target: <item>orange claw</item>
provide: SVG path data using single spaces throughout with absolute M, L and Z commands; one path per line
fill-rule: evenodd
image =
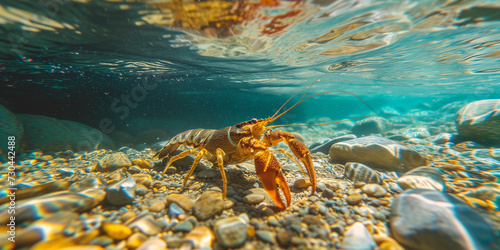
M 289 132 L 278 130 L 274 131 L 268 130 L 264 136 L 263 141 L 265 145 L 269 147 L 278 145 L 278 143 L 282 141 L 286 143 L 295 156 L 303 163 L 305 167 L 312 184 L 312 189 L 311 196 L 315 193 L 317 182 L 313 164 L 311 159 L 310 152 L 305 144 L 299 140 L 295 138 L 295 136 Z
M 289 187 L 283 174 L 280 170 L 281 166 L 275 157 L 272 152 L 267 149 L 256 153 L 255 154 L 254 162 L 257 176 L 259 177 L 266 191 L 270 197 L 277 205 L 280 209 L 284 209 L 288 206 L 291 204 L 291 196 L 290 192 Z M 283 203 L 278 189 L 278 185 L 284 194 L 287 201 L 287 206 Z

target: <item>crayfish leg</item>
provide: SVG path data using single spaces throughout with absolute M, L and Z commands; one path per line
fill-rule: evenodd
M 204 155 L 208 152 L 206 149 L 202 149 L 202 150 L 198 152 L 198 154 L 195 159 L 192 166 L 191 167 L 185 178 L 183 182 L 183 186 L 186 186 L 187 182 L 188 182 L 189 178 L 192 174 L 200 161 Z
M 173 162 L 174 162 L 180 159 L 184 158 L 188 155 L 190 154 L 193 155 L 196 153 L 198 153 L 198 150 L 196 149 L 189 149 L 185 151 L 184 151 L 179 154 L 174 156 L 171 158 L 170 159 L 164 170 L 162 174 L 165 174 L 167 170 Z
M 227 190 L 227 181 L 226 176 L 223 165 L 224 160 L 223 159 L 226 154 L 222 149 L 218 148 L 216 150 L 216 154 L 218 166 L 221 173 L 223 184 L 223 196 L 224 200 L 226 198 Z

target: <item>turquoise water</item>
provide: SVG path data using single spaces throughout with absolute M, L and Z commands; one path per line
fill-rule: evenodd
M 120 100 L 122 94 L 130 95 L 136 85 L 149 84 L 154 87 L 145 94 L 140 89 L 128 118 L 116 122 L 121 126 L 128 126 L 124 120 L 155 119 L 206 121 L 206 126 L 219 127 L 255 117 L 269 117 L 291 94 L 323 75 L 309 92 L 314 93 L 330 90 L 349 91 L 364 98 L 373 107 L 397 105 L 404 109 L 410 109 L 424 102 L 436 102 L 467 98 L 471 101 L 499 97 L 499 48 L 498 4 L 494 1 L 464 1 L 460 2 L 430 1 L 366 1 L 281 3 L 274 7 L 249 5 L 252 12 L 242 12 L 240 20 L 232 21 L 220 11 L 198 19 L 196 13 L 211 12 L 200 5 L 189 15 L 180 8 L 155 5 L 155 1 L 139 3 L 128 3 L 117 1 L 54 1 L 42 6 L 31 1 L 2 1 L 1 36 L 2 103 L 17 113 L 30 113 L 77 121 L 95 127 L 103 117 L 115 118 L 123 113 L 109 110 L 114 100 Z M 351 97 L 343 95 L 335 96 L 327 95 L 315 100 L 338 111 L 339 115 L 326 113 L 322 108 L 311 109 L 307 102 L 291 116 L 291 120 L 302 122 L 312 116 L 333 116 L 339 118 L 371 113 Z M 280 18 L 287 13 L 299 13 L 292 17 Z M 221 22 L 222 28 L 214 27 Z

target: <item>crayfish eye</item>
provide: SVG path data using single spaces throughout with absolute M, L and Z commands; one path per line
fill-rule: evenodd
M 253 118 L 252 120 L 251 118 L 251 123 L 254 124 L 258 122 L 259 121 L 255 118 Z

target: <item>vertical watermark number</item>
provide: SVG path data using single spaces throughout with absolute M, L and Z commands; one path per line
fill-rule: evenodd
M 9 230 L 7 232 L 9 236 L 8 241 L 15 242 L 15 213 L 16 213 L 15 206 L 16 205 L 15 200 L 15 191 L 18 189 L 15 187 L 16 181 L 16 174 L 15 170 L 16 170 L 15 160 L 16 154 L 15 150 L 16 146 L 16 140 L 15 136 L 8 136 L 8 149 L 7 153 L 8 163 L 8 175 L 7 182 L 8 180 L 7 189 L 8 195 L 7 195 L 10 199 L 8 210 L 8 214 L 11 215 L 9 221 L 7 225 Z

